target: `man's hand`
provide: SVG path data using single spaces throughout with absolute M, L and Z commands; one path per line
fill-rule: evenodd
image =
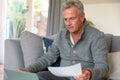
M 28 72 L 28 70 L 24 69 L 19 69 L 20 72 Z
M 79 75 L 75 76 L 75 79 L 78 80 L 90 80 L 91 76 L 92 75 L 90 70 L 86 69 L 83 69 L 82 71 L 82 75 Z

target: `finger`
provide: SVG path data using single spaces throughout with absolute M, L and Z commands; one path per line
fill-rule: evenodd
M 83 77 L 80 75 L 78 75 L 74 77 L 75 79 L 76 80 L 83 80 Z

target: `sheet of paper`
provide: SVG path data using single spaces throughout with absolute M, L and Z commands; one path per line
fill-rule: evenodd
M 81 74 L 82 74 L 81 65 L 80 63 L 70 66 L 64 67 L 48 67 L 48 70 L 53 74 L 57 76 L 64 77 L 70 77 L 75 76 Z

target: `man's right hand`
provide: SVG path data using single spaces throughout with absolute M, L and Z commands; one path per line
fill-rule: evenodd
M 28 70 L 24 69 L 19 69 L 20 72 L 30 72 Z

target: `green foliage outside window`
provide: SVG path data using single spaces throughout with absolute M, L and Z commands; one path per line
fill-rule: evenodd
M 43 7 L 47 4 L 44 2 L 48 2 L 50 0 L 34 0 L 34 7 L 35 11 L 34 9 L 35 13 L 33 14 L 38 15 L 42 9 L 46 9 Z
M 12 38 L 16 38 L 20 37 L 21 32 L 25 29 L 26 25 L 26 13 L 25 6 L 26 8 L 25 3 L 23 0 L 8 0 L 7 16 L 8 21 L 9 19 L 10 25 L 9 23 L 10 29 L 12 32 Z

